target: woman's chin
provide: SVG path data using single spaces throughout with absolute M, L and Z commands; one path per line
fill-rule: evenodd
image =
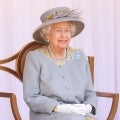
M 68 44 L 60 44 L 59 47 L 62 48 L 66 48 L 70 45 Z

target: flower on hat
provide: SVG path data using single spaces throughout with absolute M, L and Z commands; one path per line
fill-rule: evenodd
M 46 21 L 48 21 L 54 19 L 61 18 L 62 17 L 66 17 L 79 18 L 80 13 L 75 12 L 75 10 L 63 10 L 61 11 L 56 11 L 51 14 L 47 15 L 46 17 Z

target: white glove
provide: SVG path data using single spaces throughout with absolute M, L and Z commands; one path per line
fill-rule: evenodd
M 75 106 L 77 105 L 66 104 L 62 104 L 57 106 L 56 107 L 56 112 L 67 113 L 72 114 L 72 113 L 84 115 L 84 117 L 86 113 L 83 111 L 82 111 L 81 107 Z
M 73 104 L 73 106 L 78 107 L 80 109 L 82 109 L 80 110 L 86 114 L 91 112 L 92 110 L 92 106 L 89 104 L 84 105 L 86 104 Z

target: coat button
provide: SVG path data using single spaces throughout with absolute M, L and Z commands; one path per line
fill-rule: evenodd
M 68 77 L 66 76 L 62 76 L 63 79 L 66 79 Z
M 67 86 L 65 86 L 65 89 L 69 90 L 69 87 Z

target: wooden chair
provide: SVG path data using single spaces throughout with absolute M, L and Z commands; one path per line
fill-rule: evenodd
M 0 70 L 2 70 L 11 74 L 18 78 L 18 80 L 22 82 L 23 69 L 26 55 L 29 51 L 36 49 L 42 46 L 43 45 L 37 42 L 34 41 L 24 46 L 19 52 L 12 56 L 6 59 L 2 60 L 0 60 Z M 119 97 L 119 94 L 115 93 L 98 92 L 97 91 L 97 96 L 102 97 L 112 98 L 112 103 L 109 115 L 108 114 L 107 120 L 113 120 L 115 116 L 117 110 Z M 10 101 L 13 115 L 15 119 L 16 120 L 22 120 L 22 119 L 19 112 L 17 104 L 16 95 L 13 93 L 0 92 L 0 97 L 10 98 Z M 90 56 L 88 56 L 88 60 L 90 65 L 91 75 L 92 75 L 93 83 L 94 85 L 94 57 Z M 7 63 L 12 61 L 15 60 L 16 67 L 15 70 L 12 69 L 3 65 L 5 63 Z

